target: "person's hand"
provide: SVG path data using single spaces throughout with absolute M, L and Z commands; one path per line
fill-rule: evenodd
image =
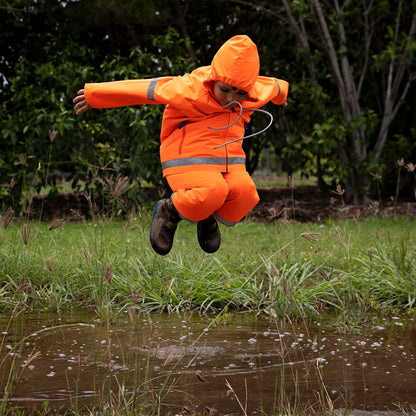
M 77 92 L 78 95 L 73 99 L 74 107 L 74 109 L 77 110 L 76 113 L 78 115 L 92 108 L 90 104 L 87 101 L 84 95 L 84 90 L 82 89 Z

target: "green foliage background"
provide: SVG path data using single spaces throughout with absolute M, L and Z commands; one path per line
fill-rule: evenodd
M 72 99 L 85 82 L 91 82 L 182 74 L 199 65 L 208 65 L 217 48 L 228 38 L 238 33 L 247 33 L 257 43 L 261 60 L 261 73 L 287 79 L 290 83 L 289 107 L 267 106 L 276 119 L 273 127 L 265 134 L 245 142 L 249 171 L 254 171 L 264 148 L 273 149 L 273 165 L 281 166 L 283 174 L 317 177 L 319 187 L 332 188 L 339 184 L 356 187 L 370 182 L 376 173 L 380 179 L 356 194 L 369 198 L 393 195 L 397 182 L 397 161 L 403 159 L 404 164 L 416 162 L 415 71 L 415 39 L 408 32 L 415 14 L 415 1 L 401 3 L 385 0 L 374 5 L 363 15 L 363 3 L 356 0 L 342 6 L 341 15 L 348 32 L 346 49 L 352 74 L 358 79 L 364 60 L 368 60 L 368 74 L 364 79 L 361 98 L 361 117 L 347 122 L 344 118 L 336 86 L 312 11 L 312 1 L 290 2 L 290 15 L 285 7 L 286 2 L 260 1 L 132 0 L 120 2 L 113 0 L 45 1 L 14 0 L 0 2 L 1 31 L 0 36 L 1 113 L 0 122 L 0 203 L 3 210 L 11 206 L 17 211 L 24 210 L 29 194 L 43 190 L 48 183 L 51 194 L 57 193 L 56 177 L 64 174 L 73 180 L 73 188 L 103 193 L 104 184 L 126 176 L 131 186 L 125 194 L 139 203 L 144 199 L 140 189 L 144 183 L 164 188 L 158 154 L 160 121 L 163 110 L 162 106 L 142 106 L 89 112 L 79 117 L 75 116 Z M 402 83 L 410 81 L 410 87 L 391 125 L 381 159 L 374 161 L 372 151 L 382 119 L 386 90 L 385 80 L 388 63 L 405 56 L 406 74 Z M 401 169 L 400 196 L 414 200 L 415 172 Z M 355 159 L 351 138 L 359 128 L 366 133 L 360 144 L 369 151 L 364 160 Z M 340 41 L 336 31 L 338 17 L 330 6 L 322 4 L 326 9 L 333 38 Z M 296 36 L 291 16 L 308 36 L 309 50 L 303 47 Z M 363 35 L 369 27 L 375 32 L 370 51 L 363 49 Z M 254 116 L 252 129 L 261 129 L 265 120 Z M 395 33 L 397 15 L 402 32 Z

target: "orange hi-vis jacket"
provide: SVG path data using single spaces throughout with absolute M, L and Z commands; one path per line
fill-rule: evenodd
M 198 170 L 212 170 L 227 172 L 245 169 L 245 156 L 241 140 L 219 148 L 215 147 L 244 136 L 245 124 L 249 122 L 252 110 L 244 111 L 238 122 L 228 128 L 216 130 L 210 129 L 228 126 L 239 117 L 239 108 L 223 108 L 213 95 L 213 81 L 220 81 L 248 93 L 246 100 L 242 104 L 242 108 L 260 108 L 270 101 L 276 104 L 283 104 L 287 97 L 289 84 L 285 81 L 271 77 L 259 76 L 259 58 L 256 45 L 246 35 L 238 35 L 227 41 L 218 51 L 212 61 L 211 65 L 198 68 L 188 74 L 181 76 L 84 84 L 84 94 L 87 101 L 93 108 L 108 108 L 141 104 L 166 104 L 162 122 L 160 155 L 164 176 Z

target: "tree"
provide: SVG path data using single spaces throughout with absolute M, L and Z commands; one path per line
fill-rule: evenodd
M 162 184 L 162 173 L 158 154 L 160 125 L 163 106 L 143 106 L 89 112 L 87 117 L 76 117 L 73 108 L 72 99 L 85 82 L 147 77 L 151 68 L 154 77 L 164 75 L 170 70 L 180 73 L 189 71 L 192 67 L 184 52 L 187 43 L 172 29 L 162 35 L 154 36 L 147 48 L 133 47 L 127 56 L 113 55 L 111 60 L 105 60 L 98 66 L 91 65 L 89 61 L 95 64 L 95 51 L 70 41 L 62 51 L 55 50 L 46 62 L 31 62 L 24 58 L 14 65 L 13 75 L 8 76 L 8 83 L 2 92 L 0 127 L 2 138 L 0 146 L 0 201 L 5 205 L 11 205 L 17 210 L 24 209 L 29 197 L 42 188 L 52 173 L 69 172 L 74 179 L 73 186 L 77 186 L 77 180 L 82 179 L 82 188 L 103 194 L 105 185 L 111 186 L 115 177 L 124 176 L 137 185 L 143 179 L 151 184 L 158 185 Z M 50 36 L 50 43 L 44 46 L 52 48 L 60 40 Z M 140 202 L 141 194 L 133 191 L 130 195 Z
M 380 164 L 393 121 L 403 105 L 416 78 L 415 52 L 416 17 L 415 2 L 396 2 L 387 0 L 380 2 L 372 0 L 359 1 L 349 0 L 341 3 L 337 0 L 329 2 L 311 0 L 291 2 L 283 0 L 279 6 L 267 1 L 258 3 L 241 0 L 234 0 L 235 3 L 247 5 L 284 22 L 289 30 L 296 34 L 298 49 L 309 75 L 311 88 L 323 87 L 335 98 L 327 79 L 329 70 L 331 74 L 331 84 L 336 88 L 337 96 L 336 106 L 321 113 L 325 118 L 315 123 L 313 128 L 315 140 L 332 133 L 332 149 L 338 149 L 339 161 L 348 169 L 345 178 L 340 171 L 339 178 L 344 179 L 349 200 L 355 203 L 366 201 L 370 195 L 370 171 Z M 327 59 L 319 58 L 323 54 Z
M 347 145 L 340 148 L 340 161 L 352 167 L 347 183 L 347 192 L 351 195 L 354 202 L 360 202 L 368 195 L 369 185 L 369 175 L 363 176 L 369 156 L 371 163 L 378 164 L 385 146 L 391 124 L 404 101 L 411 85 L 416 78 L 415 54 L 416 11 L 405 8 L 402 0 L 398 2 L 396 8 L 392 10 L 387 2 L 377 5 L 373 1 L 363 2 L 362 17 L 361 27 L 364 43 L 363 57 L 360 62 L 351 52 L 347 30 L 348 16 L 355 3 L 351 1 L 344 2 L 342 8 L 337 0 L 333 1 L 334 12 L 333 16 L 334 22 L 331 31 L 326 13 L 318 0 L 309 0 L 310 6 L 316 17 L 316 23 L 320 30 L 322 41 L 321 45 L 328 57 L 338 90 L 342 114 L 350 129 Z M 373 138 L 365 125 L 369 117 L 363 113 L 377 110 L 369 107 L 364 92 L 366 81 L 371 75 L 377 77 L 381 86 L 381 117 Z M 375 45 L 376 36 L 382 34 L 389 41 L 383 45 Z M 394 27 L 388 24 L 389 18 L 394 17 Z M 382 22 L 384 27 L 384 34 L 378 28 Z
M 267 109 L 274 115 L 275 123 L 267 132 L 245 142 L 249 169 L 253 170 L 263 148 L 272 146 L 285 172 L 317 176 L 320 186 L 344 185 L 351 201 L 360 202 L 371 196 L 371 174 L 383 175 L 384 184 L 392 183 L 393 167 L 405 154 L 408 162 L 416 162 L 416 123 L 414 115 L 415 69 L 415 1 L 371 0 L 321 0 L 254 0 L 157 0 L 150 2 L 146 0 L 83 0 L 66 2 L 59 0 L 0 0 L 0 11 L 2 20 L 0 72 L 4 82 L 1 94 L 0 183 L 9 182 L 19 169 L 33 171 L 49 157 L 49 131 L 59 131 L 53 146 L 57 169 L 88 170 L 100 157 L 111 161 L 117 172 L 154 180 L 161 174 L 156 158 L 161 110 L 132 108 L 125 111 L 111 110 L 89 114 L 87 118 L 76 118 L 72 110 L 72 97 L 84 82 L 177 74 L 189 71 L 193 66 L 208 65 L 218 47 L 234 34 L 246 33 L 257 43 L 261 60 L 261 73 L 285 79 L 290 83 L 289 106 L 285 109 L 271 105 Z M 264 127 L 264 117 L 253 116 L 253 130 Z M 18 160 L 23 153 L 28 153 L 25 169 Z M 176 28 L 177 36 L 167 29 Z

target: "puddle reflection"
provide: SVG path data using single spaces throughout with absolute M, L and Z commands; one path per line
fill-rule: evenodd
M 140 392 L 152 401 L 160 393 L 160 411 L 179 411 L 185 408 L 197 412 L 207 409 L 216 409 L 221 413 L 241 413 L 241 406 L 246 407 L 247 414 L 274 413 L 282 402 L 286 409 L 289 403 L 301 403 L 304 408 L 312 404 L 327 407 L 372 410 L 396 409 L 395 403 L 408 408 L 416 406 L 416 333 L 413 321 L 374 319 L 373 325 L 363 328 L 360 335 L 339 334 L 331 325 L 278 323 L 248 315 L 233 314 L 217 324 L 207 317 L 193 316 L 142 315 L 133 322 L 127 317 L 109 326 L 96 322 L 85 312 L 58 314 L 44 313 L 23 313 L 10 323 L 8 316 L 0 316 L 1 340 L 1 387 L 3 392 L 7 381 L 10 367 L 14 362 L 19 364 L 18 376 L 10 399 L 26 406 L 40 406 L 47 400 L 51 408 L 97 406 L 108 400 L 117 400 L 120 385 L 125 397 Z

